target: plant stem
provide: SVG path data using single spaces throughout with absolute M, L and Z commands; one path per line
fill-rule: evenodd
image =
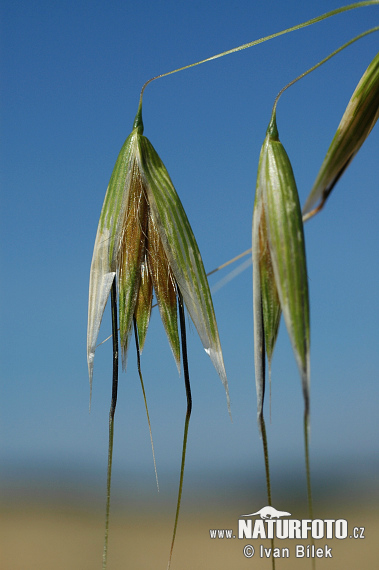
M 309 432 L 310 428 L 309 415 L 309 405 L 305 407 L 304 414 L 304 435 L 305 453 L 306 475 L 307 485 L 308 507 L 309 518 L 313 521 L 313 503 L 312 499 L 311 478 L 310 466 L 309 451 Z M 312 568 L 315 569 L 315 560 L 316 559 L 312 558 Z M 312 536 L 311 541 L 311 545 L 314 545 L 314 540 Z
M 259 417 L 259 425 L 261 433 L 262 438 L 263 448 L 265 467 L 266 481 L 267 495 L 268 505 L 272 507 L 271 485 L 270 478 L 269 461 L 268 448 L 267 437 L 264 419 L 263 410 L 264 397 L 265 387 L 266 359 L 265 350 L 265 340 L 263 334 L 261 355 L 262 363 L 263 387 L 262 409 L 260 410 Z M 275 570 L 275 559 L 272 555 L 271 559 L 272 561 L 272 569 Z M 275 551 L 274 550 L 274 540 L 272 537 L 271 542 L 271 552 Z M 262 314 L 262 327 L 263 325 L 263 312 Z
M 103 555 L 103 562 L 102 569 L 106 570 L 107 566 L 108 539 L 109 531 L 109 520 L 110 506 L 111 484 L 112 463 L 113 451 L 114 423 L 114 418 L 117 401 L 118 381 L 118 336 L 117 313 L 117 300 L 116 279 L 113 280 L 111 291 L 111 303 L 112 325 L 113 351 L 113 366 L 112 389 L 112 395 L 109 416 L 109 433 L 108 454 L 107 477 L 107 491 L 106 508 L 105 529 Z
M 266 432 L 264 418 L 262 413 L 260 416 L 260 426 L 262 434 L 263 449 L 264 455 L 265 466 L 266 478 L 267 493 L 268 505 L 272 506 L 271 488 L 269 468 L 268 446 L 267 441 L 267 436 Z
M 266 481 L 267 493 L 268 505 L 272 507 L 271 488 L 269 466 L 268 447 L 267 438 L 263 413 L 260 416 L 260 425 L 262 437 L 264 455 L 266 476 Z M 275 558 L 271 555 L 272 563 L 272 569 L 275 570 Z M 275 551 L 274 550 L 274 538 L 271 539 L 271 552 Z
M 318 68 L 340 52 L 352 44 L 366 36 L 372 33 L 379 31 L 379 26 L 377 26 L 360 34 L 347 42 L 341 46 L 319 62 L 297 77 L 280 90 L 274 102 L 273 110 L 272 114 L 274 115 L 276 111 L 276 107 L 279 99 L 283 93 L 285 91 L 294 84 L 301 79 Z M 320 211 L 323 205 L 323 204 L 317 207 L 317 208 L 303 217 L 303 222 L 307 220 L 314 215 Z
M 319 22 L 332 16 L 340 14 L 344 12 L 358 8 L 371 6 L 379 4 L 379 0 L 369 0 L 351 4 L 335 9 L 320 16 L 311 19 L 303 23 L 294 26 L 273 34 L 264 37 L 223 52 L 205 59 L 153 77 L 144 84 L 141 90 L 140 99 L 140 104 L 141 106 L 144 90 L 148 84 L 155 80 L 190 68 L 219 58 L 254 46 L 264 42 L 275 38 L 290 32 L 295 31 Z
M 189 421 L 192 409 L 192 400 L 189 376 L 187 350 L 184 306 L 182 296 L 178 284 L 176 284 L 178 294 L 179 316 L 180 320 L 181 338 L 183 361 L 184 378 L 185 384 L 187 403 L 187 407 L 185 421 L 183 441 L 181 466 L 179 488 L 176 513 L 172 540 L 168 563 L 167 570 L 170 568 L 173 550 L 176 534 L 180 508 L 183 484 L 185 462 L 187 441 Z
M 238 255 L 226 262 L 209 272 L 205 275 L 209 276 L 215 273 L 233 263 L 243 257 L 249 254 L 251 254 L 253 248 L 249 248 L 249 249 Z

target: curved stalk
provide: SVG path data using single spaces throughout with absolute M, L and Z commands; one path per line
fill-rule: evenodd
M 203 60 L 184 66 L 179 68 L 156 76 L 148 80 L 142 87 L 140 97 L 140 107 L 142 104 L 142 100 L 144 91 L 148 84 L 149 84 L 155 80 L 196 66 L 219 58 L 254 46 L 288 33 L 299 30 L 303 28 L 314 24 L 333 16 L 358 8 L 371 6 L 379 4 L 379 0 L 369 0 L 355 3 L 335 9 L 317 17 L 311 19 L 305 22 L 275 33 L 231 49 L 207 58 Z
M 176 513 L 171 546 L 168 563 L 167 570 L 170 568 L 173 550 L 176 534 L 178 522 L 181 500 L 183 484 L 185 462 L 187 441 L 189 421 L 192 409 L 192 400 L 189 376 L 187 350 L 184 307 L 183 300 L 179 287 L 176 284 L 178 294 L 179 316 L 180 320 L 181 338 L 183 361 L 184 378 L 185 384 L 187 402 L 182 451 L 182 455 L 179 488 Z
M 263 412 L 263 408 L 265 387 L 265 376 L 266 366 L 265 355 L 266 353 L 264 336 L 262 342 L 262 348 L 261 353 L 262 365 L 263 385 L 263 389 L 262 408 L 259 415 L 259 425 L 261 433 L 263 448 L 265 467 L 266 482 L 267 496 L 268 505 L 272 507 L 271 483 L 270 476 L 269 461 L 268 448 L 267 437 L 264 418 Z M 272 555 L 271 559 L 272 561 L 272 570 L 275 570 L 275 559 Z M 271 542 L 271 551 L 274 552 L 274 540 L 272 537 Z M 262 327 L 263 325 L 263 316 L 262 318 Z M 270 405 L 271 407 L 271 400 Z
M 315 70 L 333 57 L 352 44 L 366 36 L 372 33 L 379 31 L 379 26 L 377 26 L 360 34 L 347 42 L 341 46 L 319 62 L 300 75 L 283 87 L 276 97 L 274 102 L 272 114 L 275 115 L 276 111 L 277 104 L 282 94 L 290 87 L 298 81 Z M 303 222 L 306 221 L 316 213 L 321 210 L 321 206 L 315 211 L 303 216 Z

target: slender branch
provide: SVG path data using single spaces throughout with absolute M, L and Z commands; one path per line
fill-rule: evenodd
M 249 248 L 249 249 L 238 255 L 226 262 L 211 271 L 207 273 L 207 277 L 218 271 L 224 268 L 243 257 L 249 254 L 251 254 L 253 248 Z
M 283 93 L 285 91 L 294 84 L 301 79 L 318 68 L 340 52 L 352 44 L 366 36 L 372 33 L 379 31 L 379 26 L 377 26 L 360 34 L 347 42 L 334 51 L 326 57 L 290 82 L 284 87 L 281 90 L 278 94 L 274 102 L 273 109 L 273 114 L 275 113 L 277 104 L 279 99 Z M 322 206 L 310 213 L 314 216 L 320 210 Z M 303 216 L 303 221 L 305 221 L 311 217 L 308 213 L 307 215 Z
M 140 352 L 139 344 L 138 339 L 138 333 L 136 319 L 134 314 L 133 319 L 134 331 L 135 337 L 137 357 L 137 364 L 143 395 L 148 424 L 150 436 L 152 451 L 154 467 L 155 474 L 157 487 L 159 493 L 159 485 L 157 472 L 155 455 L 154 448 L 152 433 L 151 424 L 148 410 L 147 401 L 141 369 Z
M 111 484 L 113 449 L 114 427 L 114 418 L 117 401 L 118 381 L 118 336 L 117 313 L 117 300 L 116 279 L 113 280 L 111 291 L 111 303 L 112 325 L 113 349 L 113 367 L 112 390 L 112 395 L 109 416 L 109 433 L 108 454 L 107 477 L 107 493 L 106 506 L 105 529 L 103 555 L 103 562 L 102 569 L 106 570 L 107 566 L 108 539 L 109 533 L 109 520 L 110 506 Z
M 178 284 L 176 284 L 177 288 L 178 296 L 179 314 L 181 334 L 181 338 L 183 361 L 184 378 L 185 384 L 187 403 L 187 407 L 185 421 L 183 441 L 181 466 L 179 488 L 176 513 L 171 546 L 168 563 L 167 570 L 170 568 L 173 550 L 176 534 L 178 522 L 181 500 L 183 484 L 185 462 L 187 441 L 189 421 L 192 409 L 192 400 L 189 376 L 187 350 L 184 307 L 183 300 Z
M 335 9 L 320 16 L 311 19 L 305 22 L 278 32 L 253 41 L 223 52 L 205 59 L 179 68 L 156 76 L 148 80 L 142 87 L 140 97 L 140 104 L 141 106 L 144 91 L 148 84 L 155 80 L 196 66 L 219 58 L 254 46 L 264 42 L 275 38 L 290 32 L 299 30 L 303 28 L 319 22 L 332 16 L 340 14 L 344 12 L 358 8 L 371 6 L 379 4 L 379 0 L 370 0 L 356 3 Z

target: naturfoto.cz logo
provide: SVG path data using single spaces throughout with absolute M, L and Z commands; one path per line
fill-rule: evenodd
M 337 539 L 342 540 L 347 538 L 364 539 L 364 527 L 354 527 L 349 535 L 348 521 L 344 519 L 291 519 L 291 513 L 284 511 L 280 511 L 268 505 L 256 512 L 241 516 L 238 520 L 238 532 L 236 533 L 231 529 L 213 529 L 209 530 L 211 539 L 241 539 L 254 540 L 277 539 L 282 540 L 286 539 L 295 540 L 326 540 Z M 317 547 L 313 544 L 309 545 L 296 544 L 295 549 L 295 557 L 300 558 L 332 558 L 332 548 L 326 544 L 322 547 Z M 290 548 L 266 548 L 262 545 L 254 545 L 249 544 L 244 546 L 243 553 L 246 558 L 250 558 L 254 556 L 256 549 L 261 557 L 290 557 Z

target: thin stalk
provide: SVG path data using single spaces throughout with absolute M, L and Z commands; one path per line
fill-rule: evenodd
M 262 364 L 263 386 L 263 391 L 262 408 L 259 415 L 259 424 L 261 432 L 263 447 L 264 458 L 266 479 L 267 497 L 268 505 L 272 507 L 271 483 L 270 478 L 269 461 L 268 448 L 267 437 L 264 419 L 263 410 L 264 399 L 265 383 L 265 373 L 266 369 L 265 352 L 265 341 L 263 336 L 262 348 L 261 352 Z M 271 552 L 275 551 L 274 550 L 274 538 L 271 539 Z M 272 569 L 275 570 L 275 558 L 271 556 L 272 562 Z M 263 325 L 263 312 L 262 314 L 262 327 Z
M 330 17 L 340 14 L 344 12 L 358 8 L 371 6 L 379 4 L 379 0 L 369 0 L 367 1 L 359 2 L 335 9 L 320 16 L 311 19 L 305 22 L 278 32 L 231 49 L 205 59 L 179 68 L 159 75 L 152 78 L 143 85 L 140 96 L 140 107 L 142 103 L 143 94 L 145 89 L 148 84 L 155 80 L 196 66 L 242 50 L 246 49 L 288 33 L 299 30 L 305 27 L 312 25 Z
M 209 276 L 228 266 L 229 265 L 252 252 L 252 248 L 249 248 L 249 249 L 238 255 L 226 262 L 211 271 L 207 273 L 207 276 Z
M 268 505 L 272 507 L 271 488 L 269 467 L 269 462 L 268 449 L 267 438 L 264 419 L 263 412 L 260 415 L 260 426 L 262 438 L 265 464 L 266 478 L 267 495 Z M 274 538 L 271 539 L 271 552 L 275 551 L 274 550 Z M 275 570 L 275 559 L 272 555 L 272 569 Z
M 106 508 L 105 529 L 103 555 L 103 562 L 102 569 L 106 570 L 107 566 L 108 539 L 109 531 L 109 520 L 110 506 L 111 484 L 112 464 L 113 452 L 114 424 L 114 418 L 117 401 L 118 381 L 118 336 L 117 313 L 117 300 L 116 279 L 113 280 L 111 291 L 111 304 L 112 326 L 113 350 L 113 366 L 112 389 L 112 395 L 109 416 L 109 433 L 108 454 L 107 477 L 107 491 Z
M 174 527 L 171 546 L 168 563 L 167 570 L 170 568 L 173 550 L 176 534 L 178 522 L 181 500 L 183 484 L 185 462 L 187 441 L 189 421 L 192 409 L 192 400 L 189 376 L 187 350 L 184 307 L 182 295 L 179 288 L 178 283 L 177 285 L 180 324 L 181 334 L 181 340 L 183 360 L 183 366 L 187 403 L 187 407 L 185 421 L 183 441 L 181 466 L 179 488 L 176 511 Z
M 313 521 L 313 505 L 311 483 L 310 458 L 309 457 L 309 433 L 310 429 L 309 414 L 309 406 L 307 406 L 304 412 L 304 434 L 305 454 L 306 474 L 307 488 L 308 504 L 308 508 L 309 518 Z M 312 568 L 315 569 L 315 560 L 316 559 L 312 558 Z M 311 544 L 314 545 L 314 540 L 312 536 L 311 540 Z
M 379 31 L 379 26 L 377 26 L 360 34 L 347 42 L 334 51 L 326 57 L 303 73 L 290 82 L 284 87 L 281 90 L 278 94 L 274 102 L 272 114 L 274 117 L 278 101 L 282 94 L 290 87 L 298 81 L 325 63 L 340 52 L 352 44 L 366 36 L 372 33 Z M 303 217 L 303 221 L 305 221 L 318 212 L 321 208 L 319 207 L 315 209 L 314 213 L 311 212 Z
M 141 370 L 140 353 L 138 338 L 138 333 L 136 319 L 133 315 L 133 320 L 135 339 L 136 344 L 137 360 L 137 364 L 143 395 L 146 412 L 147 417 L 150 436 L 152 451 L 154 467 L 155 474 L 157 487 L 159 493 L 159 485 L 157 472 L 155 454 L 150 419 L 148 409 L 146 396 L 142 374 Z
M 260 427 L 262 435 L 263 449 L 265 465 L 266 478 L 267 494 L 268 505 L 272 506 L 271 485 L 270 481 L 269 462 L 268 450 L 267 437 L 264 418 L 263 413 L 260 416 Z

